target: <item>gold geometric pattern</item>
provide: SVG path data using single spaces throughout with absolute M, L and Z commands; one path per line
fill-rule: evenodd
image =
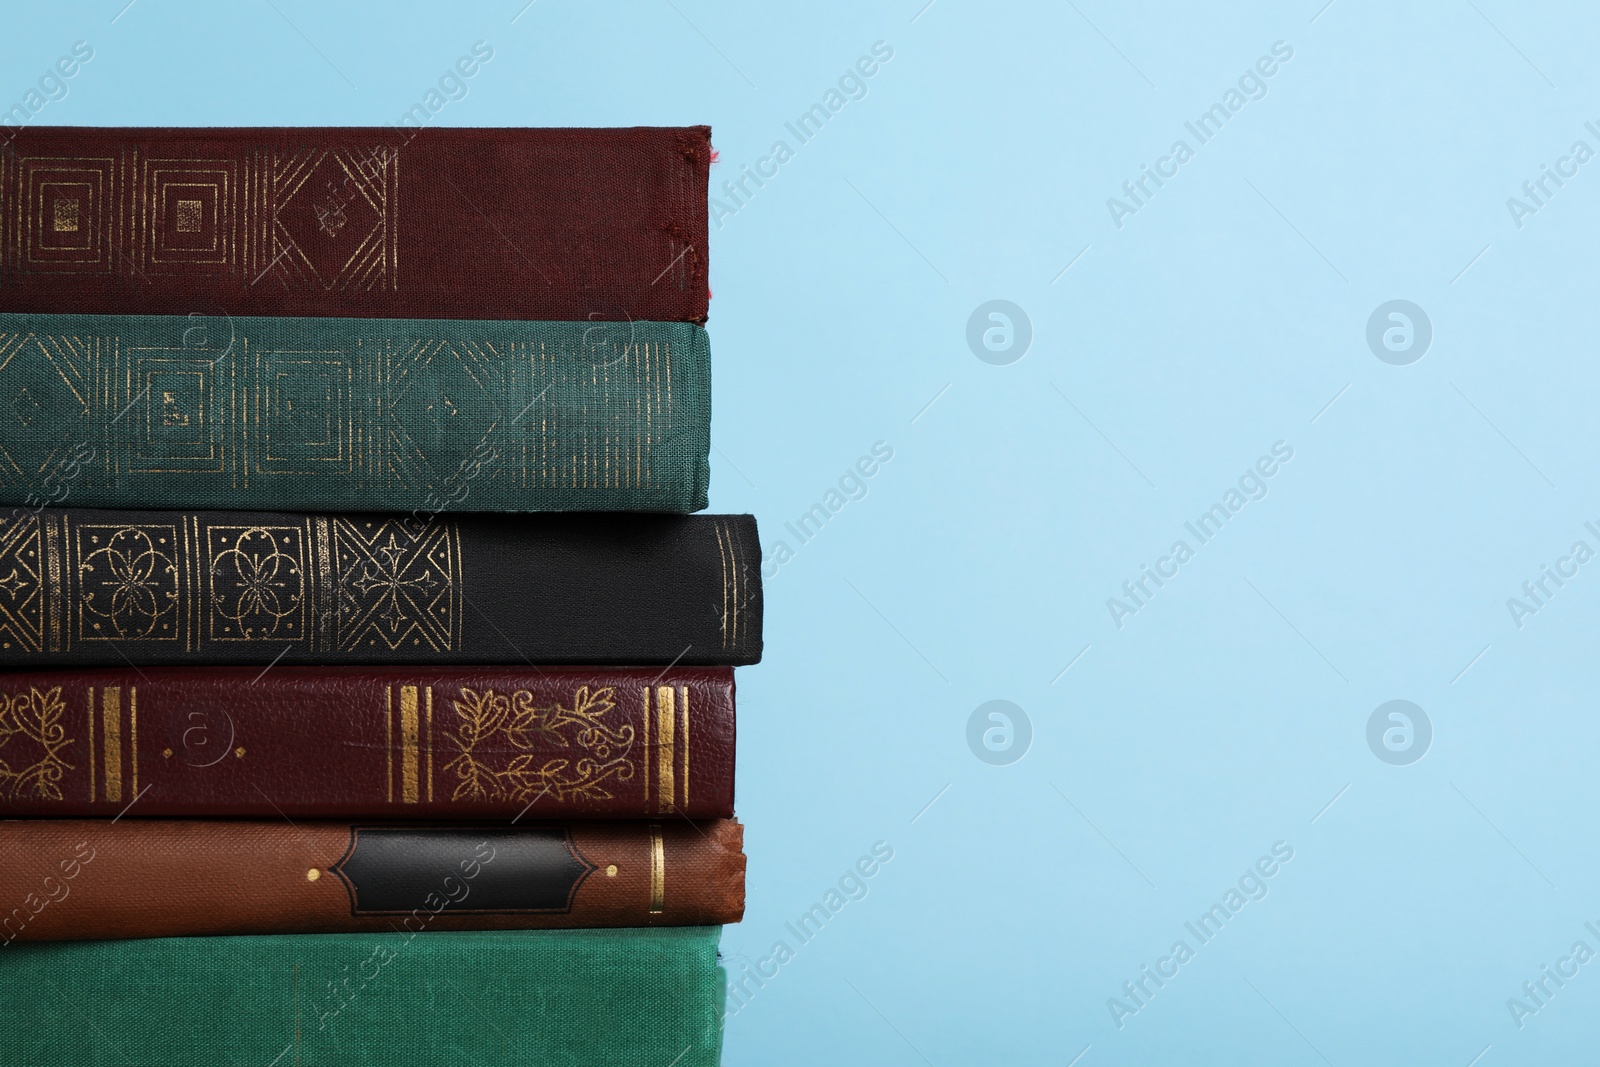
M 5 205 L 9 235 L 4 257 L 13 261 L 19 271 L 34 273 L 106 273 L 114 270 L 115 213 L 119 190 L 118 160 L 110 158 L 67 159 L 23 156 L 15 160 L 17 197 L 15 204 Z
M 236 273 L 242 269 L 240 236 L 238 229 L 239 165 L 232 160 L 170 159 L 142 159 L 139 231 L 141 238 L 140 259 L 146 271 L 192 273 L 197 266 L 205 274 L 220 266 Z
M 218 357 L 194 349 L 129 347 L 121 351 L 120 365 L 124 378 L 123 391 L 137 402 L 123 407 L 122 419 L 139 431 L 134 447 L 119 458 L 129 472 L 144 474 L 201 473 L 222 474 L 225 469 L 225 445 L 212 430 L 218 421 Z
M 337 476 L 351 472 L 359 431 L 352 411 L 356 403 L 354 370 L 346 353 L 338 350 L 298 350 L 274 349 L 257 351 L 260 387 L 255 388 L 250 416 L 258 444 L 250 463 L 256 472 L 277 475 Z
M 362 151 L 312 149 L 272 159 L 270 189 L 273 208 L 266 249 L 271 255 L 267 279 L 291 289 L 367 291 L 394 287 L 396 251 L 393 211 L 397 181 L 397 155 L 379 148 Z
M 526 341 L 462 336 L 425 337 L 353 336 L 341 344 L 296 320 L 236 319 L 192 315 L 178 326 L 131 319 L 119 332 L 50 334 L 0 329 L 0 486 L 32 492 L 77 451 L 92 445 L 95 455 L 73 472 L 77 487 L 156 486 L 177 473 L 206 494 L 244 491 L 301 477 L 341 479 L 360 489 L 402 490 L 425 497 L 424 510 L 449 510 L 476 493 L 555 489 L 649 489 L 673 485 L 681 473 L 673 439 L 693 431 L 673 393 L 673 342 L 632 340 L 612 335 L 590 347 L 575 327 L 570 336 Z M 737 544 L 723 537 L 731 571 L 724 641 L 735 644 L 746 588 L 735 580 Z M 628 397 L 574 413 L 573 396 Z
M 462 620 L 460 535 L 456 524 L 438 519 L 423 524 L 404 519 L 357 521 L 311 516 L 293 524 L 251 526 L 182 513 L 171 523 L 80 521 L 70 512 L 48 511 L 0 518 L 0 649 L 67 651 L 86 642 L 169 642 L 186 652 L 264 642 L 312 652 L 369 648 L 445 653 L 459 649 Z
M 45 587 L 41 577 L 44 555 L 39 519 L 34 515 L 0 525 L 0 648 L 36 652 L 42 650 L 45 637 Z
M 229 276 L 243 284 L 321 291 L 398 289 L 397 239 L 398 155 L 378 145 L 335 150 L 279 148 L 244 149 L 226 158 L 168 158 L 124 145 L 101 157 L 34 156 L 10 146 L 0 157 L 0 194 L 11 193 L 0 205 L 0 273 L 110 273 L 141 281 L 153 274 Z
M 451 524 L 436 522 L 419 524 L 396 521 L 358 521 L 332 519 L 332 549 L 339 649 L 382 648 L 392 651 L 408 648 L 438 652 L 452 648 L 460 619 L 459 543 Z

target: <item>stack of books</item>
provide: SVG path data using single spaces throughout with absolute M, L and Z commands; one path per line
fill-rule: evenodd
M 8 992 L 0 1062 L 8 1065 L 637 1063 L 697 1067 L 719 1061 L 724 987 L 717 928 L 743 915 L 745 858 L 734 812 L 734 667 L 761 657 L 760 551 L 752 517 L 692 515 L 707 505 L 710 373 L 707 333 L 707 128 L 594 130 L 24 129 L 0 150 L 0 785 L 0 983 Z

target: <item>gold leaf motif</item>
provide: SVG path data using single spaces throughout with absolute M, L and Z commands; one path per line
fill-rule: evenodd
M 458 718 L 455 734 L 449 738 L 460 753 L 443 766 L 454 771 L 459 779 L 451 799 L 534 801 L 548 795 L 553 801 L 614 799 L 606 783 L 631 780 L 634 772 L 630 754 L 635 735 L 632 724 L 612 725 L 604 719 L 615 707 L 612 688 L 594 690 L 579 686 L 570 705 L 537 706 L 532 693 L 524 689 L 505 694 L 463 688 L 452 703 Z M 535 749 L 574 749 L 573 758 L 552 758 L 535 767 Z M 525 750 L 496 767 L 494 748 Z
M 45 692 L 33 687 L 26 693 L 0 694 L 0 749 L 5 749 L 17 736 L 31 741 L 43 751 L 34 762 L 15 771 L 5 759 L 0 758 L 0 794 L 8 798 L 29 797 L 53 800 L 63 799 L 59 783 L 65 772 L 74 768 L 60 757 L 61 750 L 74 743 L 61 723 L 66 709 L 61 696 L 61 689 L 58 685 Z

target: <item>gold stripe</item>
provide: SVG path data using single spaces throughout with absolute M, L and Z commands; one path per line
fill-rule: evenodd
M 649 826 L 651 853 L 651 872 L 649 914 L 662 914 L 664 910 L 665 872 L 664 842 L 660 826 Z
M 138 778 L 138 743 L 137 718 L 136 687 L 129 686 L 130 724 L 130 748 L 132 779 L 132 793 L 135 798 L 139 795 Z
M 402 785 L 402 801 L 407 804 L 415 804 L 418 800 L 418 686 L 402 686 L 400 690 Z
M 731 527 L 724 523 L 724 534 L 728 547 L 732 588 L 729 613 L 730 625 L 730 648 L 738 648 L 739 640 L 740 569 L 740 562 L 738 550 Z
M 189 623 L 187 638 L 190 647 L 195 650 L 199 649 L 202 637 L 201 608 L 201 560 L 206 558 L 202 548 L 200 520 L 198 515 L 190 516 L 190 529 L 191 561 L 189 569 L 191 574 L 191 584 L 194 591 L 190 604 Z M 207 568 L 208 577 L 211 571 Z
M 398 178 L 399 152 L 389 153 L 390 177 L 393 193 L 386 190 L 384 199 L 385 209 L 385 228 L 389 237 L 393 266 L 391 274 L 391 290 L 398 291 L 398 242 L 397 211 L 393 202 L 398 198 L 399 182 Z
M 199 630 L 196 620 L 198 592 L 198 563 L 189 568 L 190 594 L 187 603 L 188 614 L 184 631 L 186 649 L 193 651 L 198 648 Z M 190 559 L 197 561 L 203 558 L 199 550 L 198 517 L 191 515 L 183 517 L 182 528 L 182 537 L 190 547 Z
M 122 796 L 120 729 L 120 687 L 105 687 L 102 692 L 102 712 L 105 784 L 106 800 L 119 803 Z
M 431 686 L 424 690 L 426 697 L 426 727 L 427 769 L 426 776 L 427 798 L 430 803 L 434 800 L 433 783 L 433 690 Z
M 682 804 L 680 810 L 687 810 L 689 805 L 690 738 L 689 733 L 689 688 L 685 686 L 679 688 L 679 698 L 681 706 L 681 734 L 682 759 L 681 780 Z
M 385 717 L 386 735 L 386 798 L 389 803 L 393 803 L 393 739 L 392 734 L 393 704 L 393 687 L 386 687 L 386 713 Z
M 657 687 L 658 763 L 658 811 L 667 812 L 673 810 L 675 797 L 674 746 L 674 690 L 669 686 Z
M 43 520 L 45 531 L 45 549 L 47 570 L 50 588 L 48 596 L 50 635 L 50 647 L 52 651 L 60 651 L 62 631 L 61 609 L 62 601 L 60 548 L 57 526 L 52 516 L 45 516 Z
M 732 626 L 732 639 L 735 647 L 739 645 L 740 614 L 742 599 L 740 588 L 741 582 L 741 562 L 739 552 L 731 526 L 726 529 L 732 563 L 733 581 Z
M 650 799 L 650 733 L 651 707 L 650 690 L 648 686 L 643 688 L 643 749 L 644 757 L 642 761 L 643 767 L 645 811 L 649 811 Z
M 62 544 L 62 575 L 64 584 L 62 590 L 63 617 L 62 622 L 63 648 L 69 650 L 72 646 L 74 604 L 67 586 L 73 584 L 75 572 L 70 519 L 64 513 L 60 517 Z M 107 454 L 111 456 L 112 452 L 108 447 Z M 77 576 L 81 585 L 81 575 Z
M 724 650 L 729 647 L 728 616 L 729 585 L 728 580 L 728 560 L 724 545 L 721 525 L 713 523 L 713 532 L 717 542 L 721 564 L 722 586 L 722 599 L 721 632 Z
M 333 645 L 333 630 L 336 620 L 335 604 L 333 596 L 333 572 L 330 560 L 329 523 L 328 519 L 320 517 L 315 519 L 316 534 L 315 543 L 317 573 L 315 585 L 317 591 L 316 608 L 318 615 L 315 621 L 312 647 L 328 651 Z
M 95 710 L 94 691 L 93 687 L 88 687 L 87 694 L 88 746 L 89 781 L 90 801 L 96 801 L 96 774 L 94 748 L 94 714 Z
M 452 522 L 447 525 L 453 545 L 450 576 L 453 588 L 459 590 L 463 588 L 462 570 L 464 562 L 461 544 L 460 524 Z M 464 615 L 462 598 L 453 594 L 449 600 L 456 622 L 453 649 L 459 650 L 462 646 L 464 635 Z

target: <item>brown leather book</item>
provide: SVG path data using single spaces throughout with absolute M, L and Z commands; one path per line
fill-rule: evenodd
M 257 934 L 541 928 L 718 925 L 740 921 L 743 912 L 745 863 L 741 825 L 731 820 L 621 823 L 441 824 L 140 820 L 0 820 L 0 901 L 11 906 L 0 918 L 0 945 L 13 942 Z

